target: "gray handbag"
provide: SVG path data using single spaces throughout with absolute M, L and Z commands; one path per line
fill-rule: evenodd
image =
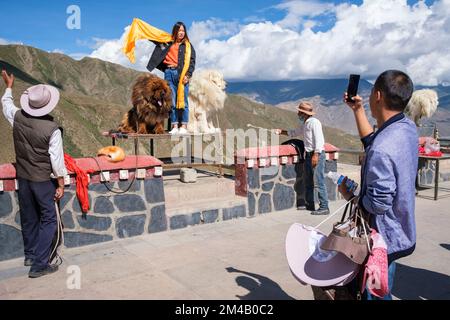
M 352 200 L 346 207 L 340 222 L 334 224 L 332 232 L 330 234 L 321 246 L 322 250 L 336 251 L 341 253 L 357 264 L 362 265 L 366 260 L 370 251 L 370 228 L 357 203 L 354 205 Z M 348 218 L 346 218 L 348 212 Z

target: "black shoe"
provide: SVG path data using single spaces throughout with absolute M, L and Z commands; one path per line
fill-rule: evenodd
M 318 209 L 320 210 L 313 211 L 312 210 L 311 215 L 326 215 L 330 214 L 330 213 L 329 209 Z
M 24 266 L 29 267 L 31 267 L 33 263 L 33 259 L 29 258 L 25 258 L 24 262 Z
M 40 270 L 33 271 L 31 269 L 28 274 L 29 278 L 36 278 L 50 274 L 55 272 L 58 270 L 58 266 L 56 265 L 50 265 L 45 268 Z
M 315 207 L 310 207 L 306 206 L 306 210 L 309 211 L 315 211 Z
M 306 210 L 306 206 L 302 205 L 304 206 L 299 206 L 298 205 L 297 210 Z

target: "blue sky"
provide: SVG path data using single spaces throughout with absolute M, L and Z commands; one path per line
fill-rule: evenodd
M 194 21 L 202 21 L 213 17 L 226 21 L 237 21 L 242 23 L 256 17 L 274 22 L 282 19 L 284 11 L 272 8 L 284 1 L 276 0 L 251 0 L 247 1 L 235 0 L 185 0 L 157 1 L 129 0 L 125 1 L 89 0 L 78 1 L 74 0 L 57 0 L 41 1 L 10 1 L 2 3 L 2 28 L 0 32 L 0 38 L 10 41 L 19 42 L 49 51 L 56 49 L 69 53 L 87 52 L 92 38 L 111 39 L 120 37 L 124 27 L 128 25 L 134 17 L 138 17 L 165 30 L 170 30 L 175 20 L 184 21 L 188 27 Z M 78 5 L 81 10 L 81 30 L 70 30 L 66 28 L 66 21 L 69 16 L 66 12 L 67 7 L 71 5 Z M 345 3 L 361 4 L 362 0 L 345 1 L 339 0 L 319 2 L 336 4 Z M 334 19 L 323 18 L 323 30 L 331 27 Z M 407 1 L 412 4 L 418 1 Z M 434 1 L 425 1 L 429 3 Z
M 138 43 L 136 51 L 137 63 L 131 65 L 121 51 L 126 28 L 135 16 L 157 27 L 170 32 L 175 21 L 183 21 L 187 25 L 198 55 L 198 68 L 217 68 L 230 80 L 290 80 L 312 78 L 346 77 L 350 73 L 360 73 L 366 78 L 370 78 L 389 68 L 405 70 L 414 76 L 418 83 L 432 85 L 450 82 L 450 0 L 247 0 L 174 0 L 170 1 L 136 0 L 117 1 L 97 0 L 61 0 L 31 1 L 10 1 L 2 3 L 2 27 L 0 31 L 0 44 L 21 43 L 49 51 L 61 52 L 79 60 L 83 56 L 94 57 L 144 71 L 152 48 L 148 42 Z M 81 30 L 70 30 L 65 26 L 70 15 L 65 12 L 70 5 L 77 5 L 81 11 Z
M 261 10 L 269 7 L 278 3 L 278 1 L 268 0 L 246 1 L 212 0 L 189 0 L 155 1 L 129 0 L 125 1 L 89 0 L 80 1 L 70 0 L 51 0 L 49 1 L 10 1 L 2 4 L 2 11 L 9 13 L 2 16 L 2 24 L 13 26 L 8 29 L 1 28 L 0 38 L 21 42 L 46 50 L 61 49 L 67 52 L 79 52 L 87 49 L 79 46 L 80 41 L 87 43 L 92 38 L 110 39 L 120 37 L 124 27 L 131 23 L 133 17 L 138 17 L 164 30 L 169 30 L 177 20 L 184 21 L 188 26 L 194 21 L 208 20 L 211 16 L 225 20 L 242 20 L 247 17 L 261 14 Z M 70 30 L 66 28 L 66 21 L 69 16 L 66 12 L 68 5 L 78 5 L 81 10 L 81 30 Z M 274 19 L 281 18 L 281 12 L 272 12 L 276 10 L 269 10 L 262 15 Z

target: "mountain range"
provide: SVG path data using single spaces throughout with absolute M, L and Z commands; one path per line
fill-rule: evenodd
M 327 126 L 340 129 L 352 134 L 357 134 L 357 130 L 351 110 L 342 102 L 343 92 L 347 89 L 348 79 L 309 79 L 311 80 L 279 81 L 239 82 L 230 82 L 227 87 L 227 92 L 240 95 L 259 103 L 270 104 L 283 109 L 295 111 L 300 101 L 304 100 L 308 100 L 313 102 L 317 109 L 317 117 Z M 440 85 L 431 87 L 417 86 L 416 89 L 422 89 L 427 88 L 435 90 L 438 94 L 439 98 L 439 105 L 438 110 L 432 118 L 422 120 L 423 125 L 435 124 L 439 130 L 440 134 L 444 136 L 450 136 L 450 86 L 444 86 Z M 373 85 L 369 81 L 362 79 L 359 86 L 359 94 L 363 97 L 364 101 L 368 101 L 369 96 Z M 367 102 L 366 104 L 366 111 L 370 114 Z
M 12 94 L 18 107 L 20 95 L 30 86 L 40 83 L 49 84 L 59 88 L 61 95 L 59 105 L 52 113 L 55 119 L 64 129 L 64 151 L 74 157 L 95 156 L 99 148 L 111 144 L 110 139 L 102 136 L 102 132 L 117 128 L 124 113 L 131 109 L 131 89 L 137 77 L 143 73 L 119 65 L 88 57 L 78 61 L 59 53 L 50 53 L 32 47 L 19 45 L 0 45 L 0 68 L 14 74 L 16 79 Z M 248 124 L 265 128 L 292 128 L 298 124 L 297 116 L 292 111 L 254 102 L 238 95 L 228 94 L 224 109 L 211 116 L 211 120 L 223 129 L 247 129 Z M 0 129 L 3 134 L 3 142 L 0 151 L 0 163 L 13 162 L 15 158 L 12 137 L 12 129 L 4 118 L 0 116 Z M 327 141 L 340 147 L 350 148 L 359 146 L 359 141 L 356 137 L 336 129 L 325 127 L 325 136 Z M 157 155 L 166 156 L 170 149 L 170 142 L 156 145 Z M 118 141 L 129 154 L 133 149 L 132 141 Z M 148 141 L 142 141 L 140 151 L 148 150 Z M 0 86 L 0 93 L 3 94 L 5 86 L 2 80 Z

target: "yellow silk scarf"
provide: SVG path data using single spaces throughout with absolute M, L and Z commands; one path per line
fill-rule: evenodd
M 125 39 L 123 51 L 132 63 L 135 63 L 135 42 L 138 40 L 150 40 L 165 43 L 174 41 L 171 34 L 158 29 L 139 19 L 134 18 L 129 32 Z M 191 53 L 191 46 L 190 42 L 186 40 L 185 42 L 186 48 L 184 59 L 184 66 L 181 74 L 179 78 L 179 82 L 177 90 L 177 94 L 176 109 L 185 109 L 185 101 L 184 92 L 185 87 L 183 83 L 183 80 L 186 75 L 190 65 Z

